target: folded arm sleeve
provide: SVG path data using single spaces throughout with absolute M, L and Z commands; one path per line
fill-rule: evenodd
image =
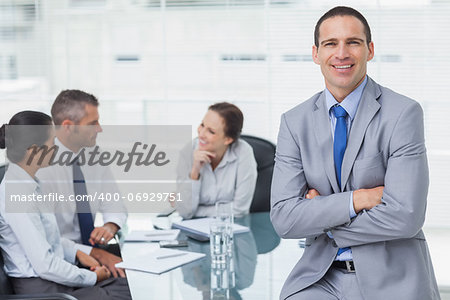
M 415 103 L 406 107 L 400 116 L 394 128 L 389 144 L 389 155 L 385 178 L 385 185 L 381 204 L 357 216 L 352 223 L 334 228 L 332 232 L 337 244 L 341 247 L 345 247 L 404 238 L 410 238 L 416 235 L 421 229 L 425 219 L 426 203 L 429 181 L 429 177 L 426 153 L 424 141 L 423 113 L 419 104 Z
M 317 236 L 330 230 L 330 228 L 343 224 L 350 221 L 349 210 L 349 204 L 350 192 L 337 193 L 327 196 L 317 196 L 310 200 L 303 197 L 309 188 L 305 175 L 303 167 L 301 151 L 299 144 L 293 135 L 287 123 L 285 115 L 282 115 L 276 153 L 271 196 L 271 219 L 275 229 L 280 236 L 284 238 L 300 238 Z
M 197 180 L 193 180 L 190 178 L 190 174 L 192 166 L 192 146 L 190 143 L 188 146 L 184 147 L 180 154 L 179 162 L 177 168 L 177 185 L 178 191 L 181 195 L 181 201 L 176 201 L 175 206 L 179 214 L 185 219 L 189 219 L 193 217 L 196 213 L 199 207 L 200 192 L 201 186 L 201 179 Z

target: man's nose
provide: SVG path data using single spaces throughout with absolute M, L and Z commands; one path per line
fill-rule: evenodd
M 338 59 L 343 60 L 349 57 L 349 52 L 346 44 L 344 43 L 339 43 L 336 49 L 335 56 Z

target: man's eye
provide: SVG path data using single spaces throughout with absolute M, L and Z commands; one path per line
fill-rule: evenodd
M 324 45 L 326 46 L 333 46 L 337 44 L 333 42 L 329 42 Z
M 358 41 L 349 41 L 349 44 L 358 45 L 361 43 Z

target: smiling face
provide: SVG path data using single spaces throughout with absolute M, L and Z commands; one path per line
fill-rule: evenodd
M 313 59 L 316 64 L 320 65 L 322 73 L 324 77 L 326 86 L 333 96 L 340 102 L 358 86 L 362 82 L 367 71 L 367 62 L 373 58 L 374 54 L 374 47 L 371 41 L 368 46 L 363 24 L 356 18 L 352 16 L 337 16 L 325 20 L 320 26 L 319 43 L 319 47 L 313 46 Z
M 208 110 L 201 123 L 198 128 L 199 150 L 207 151 L 215 153 L 224 153 L 228 145 L 232 143 L 233 139 L 225 135 L 225 124 L 223 119 L 216 111 Z

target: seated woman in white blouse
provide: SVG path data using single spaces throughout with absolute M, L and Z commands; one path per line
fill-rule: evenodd
M 73 242 L 60 237 L 55 215 L 46 211 L 42 202 L 23 207 L 17 212 L 18 207 L 11 203 L 11 195 L 19 195 L 27 197 L 40 195 L 39 181 L 35 178 L 35 174 L 39 168 L 48 166 L 51 155 L 46 155 L 44 159 L 40 161 L 41 155 L 32 155 L 33 147 L 52 146 L 54 137 L 51 117 L 43 113 L 32 111 L 23 111 L 13 116 L 8 125 L 0 127 L 0 148 L 6 148 L 6 155 L 10 163 L 0 186 L 0 246 L 4 261 L 4 270 L 11 280 L 15 293 L 20 294 L 51 293 L 61 292 L 68 293 L 80 299 L 131 299 L 125 278 L 109 279 L 110 273 L 106 267 L 102 266 L 92 257 L 76 249 Z M 88 269 L 81 269 L 74 265 L 76 260 Z M 31 125 L 26 127 L 16 125 Z
M 198 137 L 192 143 L 193 151 L 182 151 L 178 168 L 178 182 L 187 182 L 192 190 L 192 195 L 190 199 L 187 190 L 181 187 L 183 200 L 175 203 L 176 208 L 182 217 L 186 219 L 194 217 L 215 216 L 215 202 L 233 202 L 234 216 L 241 216 L 248 213 L 254 193 L 257 176 L 257 167 L 252 148 L 247 142 L 239 138 L 243 125 L 243 114 L 237 106 L 226 102 L 211 105 L 198 128 Z

